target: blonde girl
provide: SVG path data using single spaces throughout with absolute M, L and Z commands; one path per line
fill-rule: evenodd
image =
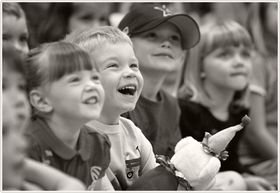
M 213 134 L 223 129 L 240 123 L 241 119 L 249 110 L 247 101 L 249 80 L 252 66 L 252 54 L 253 44 L 250 36 L 246 29 L 236 22 L 228 20 L 224 21 L 214 19 L 206 21 L 207 23 L 201 25 L 201 40 L 198 45 L 194 49 L 190 51 L 190 55 L 186 69 L 184 85 L 180 88 L 180 103 L 181 113 L 180 126 L 183 137 L 187 136 L 191 136 L 198 140 L 202 140 L 206 131 Z M 262 178 L 250 175 L 245 177 L 250 172 L 239 163 L 238 156 L 238 145 L 243 132 L 239 132 L 229 145 L 228 150 L 230 155 L 226 161 L 222 162 L 221 171 L 228 171 L 217 175 L 217 181 L 215 189 L 230 190 L 242 190 L 246 189 L 253 190 L 262 190 L 270 188 L 270 184 Z

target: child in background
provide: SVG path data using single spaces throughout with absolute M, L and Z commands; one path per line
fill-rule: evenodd
M 30 106 L 27 98 L 26 87 L 26 82 L 24 74 L 23 57 L 21 54 L 22 52 L 11 45 L 3 44 L 3 57 L 2 62 L 3 67 L 2 80 L 3 80 L 2 87 L 3 91 L 3 96 L 8 95 L 10 100 L 10 105 L 13 109 L 13 111 L 16 117 L 15 124 L 14 126 L 21 131 L 26 127 L 29 121 L 30 115 Z
M 183 137 L 187 136 L 191 136 L 197 140 L 202 140 L 206 131 L 212 134 L 231 126 L 238 124 L 243 116 L 248 113 L 248 102 L 246 105 L 246 95 L 248 92 L 248 86 L 252 65 L 252 57 L 251 57 L 253 45 L 249 32 L 235 21 L 222 21 L 210 20 L 201 27 L 201 40 L 197 47 L 191 51 L 185 74 L 185 81 L 180 94 L 180 103 L 181 113 L 180 126 Z M 269 182 L 259 177 L 250 175 L 246 169 L 241 165 L 238 159 L 238 147 L 242 131 L 230 142 L 228 149 L 230 153 L 229 157 L 226 161 L 222 162 L 221 171 L 227 171 L 218 173 L 216 185 L 212 189 L 233 190 L 271 190 L 271 186 Z
M 28 50 L 29 50 L 28 45 L 28 39 L 29 35 L 27 25 L 26 17 L 24 12 L 18 3 L 11 3 L 5 2 L 1 5 L 3 6 L 2 21 L 2 36 L 3 44 L 9 44 L 13 45 L 16 49 L 20 51 L 24 54 L 27 54 Z
M 277 99 L 278 101 L 278 74 L 278 59 L 277 55 L 278 51 L 278 37 L 277 32 L 278 20 L 277 22 L 278 12 L 277 3 L 270 2 L 268 3 L 255 3 L 251 5 L 249 21 L 248 22 L 249 31 L 252 35 L 253 40 L 256 46 L 256 53 L 254 59 L 253 71 L 252 76 L 252 81 L 249 88 L 250 92 L 250 103 L 252 104 L 250 110 L 250 116 L 252 119 L 252 123 L 245 132 L 242 146 L 240 146 L 240 152 L 241 162 L 252 170 L 256 174 L 265 178 L 277 187 L 278 183 L 278 170 L 277 172 L 278 164 L 277 155 L 278 143 L 278 107 Z
M 181 138 L 179 127 L 180 110 L 176 99 L 169 93 L 165 92 L 162 88 L 163 83 L 167 76 L 177 69 L 178 66 L 182 66 L 185 58 L 186 51 L 194 46 L 198 43 L 200 36 L 198 25 L 191 17 L 185 14 L 172 14 L 164 5 L 158 6 L 147 4 L 135 4 L 133 9 L 123 18 L 119 25 L 120 29 L 128 33 L 133 43 L 133 47 L 137 58 L 139 61 L 139 67 L 144 79 L 144 86 L 142 92 L 134 110 L 127 112 L 123 116 L 132 120 L 142 131 L 152 145 L 155 153 L 170 156 L 174 155 L 174 148 L 176 144 Z
M 4 45 L 3 50 L 3 58 L 2 62 L 3 68 L 2 91 L 3 95 L 2 110 L 2 136 L 3 152 L 2 156 L 3 162 L 2 168 L 3 186 L 3 190 L 84 190 L 84 185 L 79 181 L 52 168 L 35 161 L 33 161 L 27 158 L 25 152 L 27 144 L 23 136 L 23 131 L 27 122 L 29 121 L 30 110 L 26 94 L 25 85 L 26 83 L 23 70 L 23 59 L 20 51 L 16 50 L 13 46 Z
M 68 174 L 81 180 L 89 190 L 111 190 L 113 189 L 105 173 L 110 161 L 110 143 L 107 137 L 95 132 L 88 133 L 86 128 L 81 129 L 84 124 L 89 121 L 99 117 L 104 101 L 104 91 L 100 82 L 98 71 L 87 53 L 75 45 L 64 42 L 56 42 L 49 44 L 44 44 L 37 48 L 31 50 L 28 56 L 26 65 L 27 73 L 27 87 L 31 104 L 33 108 L 33 114 L 31 123 L 25 132 L 29 142 L 28 154 L 31 158 L 54 167 Z
M 39 43 L 51 42 L 60 40 L 65 37 L 65 35 L 75 30 L 76 29 L 80 29 L 86 27 L 91 27 L 89 26 L 95 27 L 107 25 L 110 25 L 109 19 L 109 15 L 111 10 L 111 3 L 81 3 L 77 2 L 67 3 L 57 2 L 59 3 L 50 3 L 48 11 L 45 18 L 42 22 L 38 32 L 38 38 Z

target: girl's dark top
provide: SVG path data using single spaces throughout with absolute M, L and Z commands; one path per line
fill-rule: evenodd
M 95 132 L 89 132 L 87 126 L 83 126 L 80 132 L 79 138 L 77 144 L 77 149 L 72 149 L 57 137 L 52 131 L 48 125 L 44 120 L 40 118 L 36 118 L 36 120 L 31 121 L 30 125 L 26 128 L 25 135 L 29 143 L 27 151 L 28 157 L 51 166 L 57 169 L 62 171 L 71 176 L 75 177 L 79 179 L 88 187 L 93 183 L 94 184 L 97 180 L 102 178 L 105 174 L 106 169 L 109 167 L 110 159 L 110 150 L 111 144 L 109 138 L 105 135 Z
M 248 114 L 248 109 L 244 108 L 234 108 L 236 109 L 231 108 L 228 120 L 224 121 L 219 120 L 213 116 L 208 108 L 198 103 L 185 99 L 183 100 L 181 99 L 179 100 L 180 110 L 181 108 L 180 126 L 182 137 L 191 136 L 198 141 L 202 141 L 204 136 L 205 132 L 209 132 L 212 135 L 226 128 L 239 124 L 241 120 L 244 115 Z M 238 145 L 245 128 L 238 132 L 237 132 L 235 136 L 226 148 L 229 153 L 229 156 L 226 161 L 221 161 L 221 167 L 220 171 L 234 170 L 240 173 L 249 172 L 244 166 L 242 166 L 238 159 Z

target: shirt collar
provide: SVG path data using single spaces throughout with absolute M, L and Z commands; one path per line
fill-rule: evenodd
M 89 158 L 90 149 L 88 141 L 87 131 L 86 133 L 85 129 L 81 129 L 77 144 L 77 150 L 73 149 L 69 147 L 54 134 L 45 121 L 41 119 L 37 119 L 36 122 L 37 126 L 40 130 L 41 133 L 38 135 L 39 139 L 40 140 L 49 146 L 51 150 L 63 159 L 68 160 L 72 159 L 75 156 L 79 154 L 84 161 L 88 160 Z

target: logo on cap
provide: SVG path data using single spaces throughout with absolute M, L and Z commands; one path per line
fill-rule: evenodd
M 171 11 L 164 5 L 161 6 L 163 7 L 154 7 L 154 9 L 159 10 L 163 12 L 163 15 L 164 17 L 172 15 Z
M 122 31 L 128 35 L 129 33 L 129 27 L 127 25 Z

